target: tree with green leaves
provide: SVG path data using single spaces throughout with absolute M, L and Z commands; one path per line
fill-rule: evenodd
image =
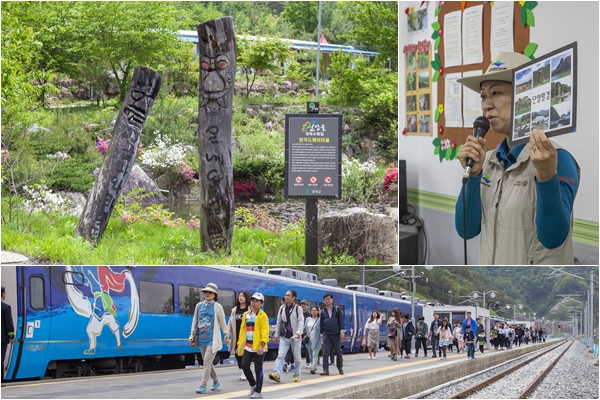
M 78 25 L 93 51 L 93 55 L 107 61 L 116 81 L 120 91 L 120 100 L 123 101 L 127 93 L 127 89 L 134 68 L 142 64 L 156 70 L 158 65 L 170 64 L 183 44 L 177 33 L 176 9 L 163 3 L 155 2 L 77 2 L 72 4 L 81 9 L 81 18 Z
M 284 62 L 289 56 L 289 46 L 284 42 L 277 39 L 270 39 L 262 40 L 258 37 L 255 41 L 244 38 L 238 38 L 236 43 L 237 49 L 237 65 L 243 69 L 246 76 L 246 97 L 248 97 L 256 79 L 257 73 L 264 73 L 268 71 L 274 73 L 278 73 L 281 69 L 280 64 Z M 250 75 L 252 75 L 252 80 L 250 83 Z
M 390 1 L 360 1 L 356 2 L 340 2 L 343 11 L 343 15 L 352 23 L 352 28 L 349 34 L 343 36 L 347 38 L 353 38 L 371 46 L 370 50 L 380 52 L 379 57 L 386 59 L 391 58 L 397 65 L 398 49 L 398 3 Z

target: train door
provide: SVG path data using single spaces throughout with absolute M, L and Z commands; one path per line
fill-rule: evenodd
M 17 301 L 17 267 L 12 267 L 6 266 L 2 267 L 1 282 L 2 287 L 6 288 L 5 295 L 3 302 L 11 307 L 11 315 L 10 317 L 16 329 L 16 319 L 18 310 Z M 5 379 L 6 373 L 11 362 L 14 347 L 12 344 L 8 344 L 5 359 L 5 363 L 2 367 L 2 379 Z
M 15 326 L 15 346 L 13 350 L 9 368 L 6 376 L 8 380 L 36 377 L 44 377 L 47 363 L 46 355 L 52 326 L 52 311 L 50 306 L 51 282 L 50 275 L 52 267 L 28 266 L 26 267 L 18 267 L 17 274 L 18 289 L 17 294 L 17 302 L 18 316 Z

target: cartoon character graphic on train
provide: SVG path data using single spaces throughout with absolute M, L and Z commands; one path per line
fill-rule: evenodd
M 126 270 L 116 273 L 110 267 L 102 266 L 67 266 L 66 270 L 73 273 L 67 274 L 67 294 L 71 305 L 76 313 L 81 316 L 89 319 L 86 331 L 89 341 L 89 348 L 83 352 L 87 355 L 94 355 L 96 351 L 97 339 L 101 334 L 104 326 L 108 326 L 115 337 L 117 346 L 121 349 L 121 333 L 125 339 L 134 332 L 138 324 L 139 318 L 139 297 L 133 276 L 130 271 Z M 128 320 L 121 331 L 121 327 L 117 317 L 121 302 L 116 302 L 110 294 L 122 293 L 126 292 L 128 286 L 130 295 L 129 300 Z

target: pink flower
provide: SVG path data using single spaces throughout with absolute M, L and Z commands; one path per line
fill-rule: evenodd
M 101 139 L 103 138 L 97 137 L 97 143 L 98 143 L 95 147 L 95 149 L 103 155 L 106 154 L 107 151 L 110 144 L 110 139 L 105 140 Z

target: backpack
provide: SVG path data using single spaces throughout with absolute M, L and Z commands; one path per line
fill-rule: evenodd
M 281 337 L 285 337 L 287 330 L 287 323 L 289 322 L 291 326 L 291 321 L 284 321 L 281 317 L 285 308 L 285 304 L 280 307 L 279 315 L 279 319 L 281 323 L 279 327 L 279 336 Z M 299 308 L 300 308 L 297 304 L 293 304 L 296 311 L 296 316 L 298 319 L 299 315 Z M 286 317 L 287 319 L 287 314 Z

